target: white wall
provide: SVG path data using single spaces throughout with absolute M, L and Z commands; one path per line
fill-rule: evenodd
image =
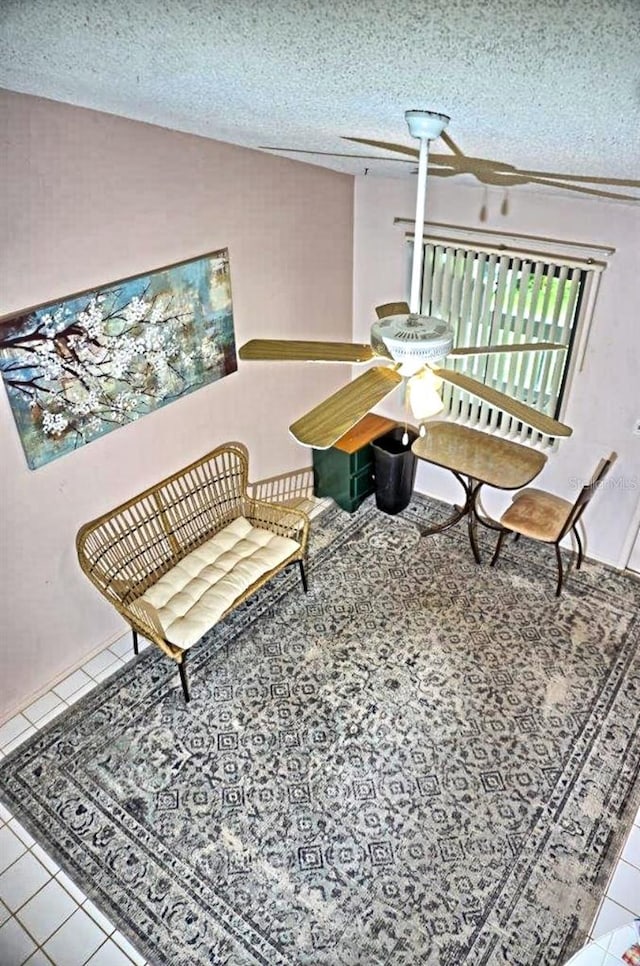
M 224 247 L 229 248 L 237 344 L 257 335 L 351 338 L 353 178 L 327 170 L 116 117 L 27 96 L 0 92 L 3 171 L 0 198 L 0 315 Z M 80 571 L 73 542 L 78 527 L 226 440 L 240 439 L 250 447 L 253 480 L 311 463 L 310 453 L 290 438 L 287 425 L 349 378 L 349 367 L 314 367 L 312 379 L 307 366 L 241 363 L 235 373 L 36 470 L 28 470 L 3 386 L 0 390 L 1 515 L 0 554 L 1 619 L 0 719 L 126 628 Z
M 428 184 L 427 212 L 430 220 L 458 225 L 539 235 L 590 244 L 610 245 L 616 249 L 602 278 L 583 371 L 575 374 L 564 417 L 575 431 L 552 456 L 536 483 L 570 498 L 575 492 L 571 478 L 589 476 L 601 456 L 615 450 L 619 456 L 607 488 L 598 493 L 585 515 L 588 536 L 587 555 L 624 567 L 628 534 L 640 496 L 640 437 L 632 435 L 633 424 L 640 416 L 640 205 L 601 202 L 522 188 L 509 191 L 509 214 L 501 217 L 499 210 L 504 195 L 501 191 L 488 192 L 489 219 L 481 225 L 479 218 L 484 189 L 473 185 L 456 185 L 433 177 Z M 355 192 L 354 262 L 354 339 L 365 342 L 376 304 L 407 298 L 406 246 L 403 238 L 409 226 L 394 226 L 393 217 L 414 218 L 416 178 L 392 179 L 357 177 Z M 424 464 L 420 465 L 416 488 L 451 501 L 459 499 L 459 487 L 447 472 Z M 495 516 L 509 503 L 509 494 L 488 490 L 484 505 Z M 397 398 L 385 401 L 378 410 L 399 419 L 403 417 Z

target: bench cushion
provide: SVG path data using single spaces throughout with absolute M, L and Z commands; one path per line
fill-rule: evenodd
M 167 640 L 183 649 L 189 648 L 220 619 L 224 612 L 255 582 L 301 548 L 296 541 L 253 526 L 243 517 L 239 517 L 185 557 L 146 591 L 142 598 L 156 609 Z

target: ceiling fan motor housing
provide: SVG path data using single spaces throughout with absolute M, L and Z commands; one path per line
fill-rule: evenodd
M 453 329 L 443 320 L 435 317 L 413 314 L 388 316 L 373 323 L 371 330 L 371 342 L 374 348 L 381 343 L 385 346 L 394 361 L 401 363 L 416 363 L 424 364 L 437 361 L 446 357 L 453 347 Z

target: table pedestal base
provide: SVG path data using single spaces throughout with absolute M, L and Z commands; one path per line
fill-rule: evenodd
M 484 483 L 462 475 L 455 471 L 451 471 L 463 488 L 465 493 L 465 501 L 463 505 L 454 505 L 454 513 L 442 523 L 420 528 L 420 536 L 423 537 L 446 531 L 466 516 L 469 540 L 476 563 L 480 565 L 481 561 L 477 538 L 477 522 L 489 529 L 501 532 L 504 530 L 499 523 L 491 518 L 481 509 L 480 498 L 480 492 Z

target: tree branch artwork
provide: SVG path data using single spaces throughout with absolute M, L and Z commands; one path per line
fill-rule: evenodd
M 228 256 L 227 249 L 205 256 L 52 303 L 0 320 L 0 368 L 29 467 L 34 469 L 237 369 Z

